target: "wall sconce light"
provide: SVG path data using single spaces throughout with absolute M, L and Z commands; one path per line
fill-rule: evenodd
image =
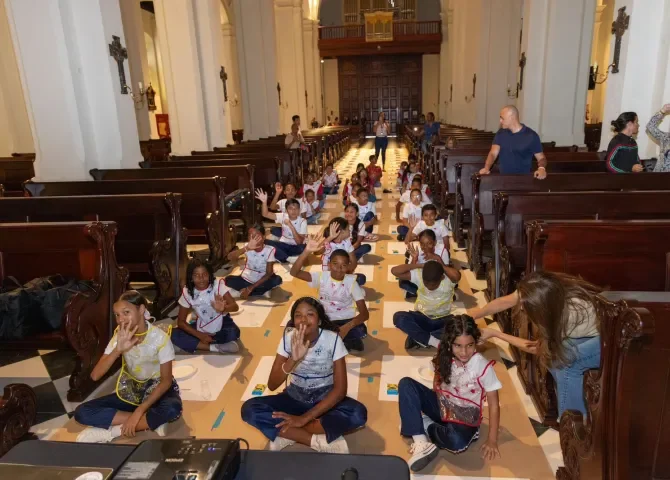
M 599 67 L 597 63 L 594 63 L 594 65 L 590 66 L 589 79 L 588 90 L 593 90 L 597 87 L 595 86 L 605 83 L 614 64 L 610 64 L 606 69 L 605 74 L 599 74 Z
M 135 108 L 138 110 L 142 109 L 144 102 L 144 96 L 146 91 L 142 82 L 138 82 L 138 93 L 134 93 L 129 85 L 125 85 L 125 89 L 126 89 L 130 97 L 134 102 Z
M 509 99 L 513 99 L 518 98 L 519 90 L 519 85 L 517 82 L 517 87 L 515 91 L 511 89 L 510 84 L 507 85 L 507 95 Z

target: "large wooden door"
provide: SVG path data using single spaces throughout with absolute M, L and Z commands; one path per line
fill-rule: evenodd
M 383 111 L 390 124 L 392 134 L 397 134 L 400 124 L 417 122 L 421 111 L 422 62 L 420 55 L 400 56 L 354 57 L 339 58 L 340 108 L 340 120 L 359 118 L 365 118 L 365 135 L 373 135 L 372 127 L 377 119 L 379 112 Z

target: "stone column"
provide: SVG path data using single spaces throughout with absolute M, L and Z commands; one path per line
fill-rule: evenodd
M 239 70 L 239 64 L 237 58 L 237 45 L 234 26 L 229 23 L 221 24 L 222 45 L 221 58 L 221 63 L 225 67 L 228 77 L 227 85 L 228 97 L 227 107 L 231 121 L 232 130 L 244 128 L 244 122 L 242 116 L 240 79 Z
M 208 150 L 210 146 L 208 139 L 208 128 L 203 97 L 197 34 L 196 31 L 195 8 L 191 0 L 154 0 L 157 30 L 160 46 L 169 115 L 169 119 L 172 142 L 172 152 L 177 155 L 188 155 L 193 150 Z
M 241 91 L 241 103 L 243 111 L 245 140 L 250 140 L 277 135 L 279 131 L 279 107 L 277 87 L 275 44 L 275 28 L 273 0 L 233 0 Z M 282 102 L 286 103 L 285 94 L 282 86 Z
M 317 89 L 317 85 L 320 85 L 320 60 L 314 51 L 314 31 L 318 29 L 318 25 L 306 17 L 303 21 L 303 39 L 304 51 L 305 79 L 307 95 L 307 101 L 306 118 L 302 119 L 303 128 L 310 128 L 311 118 L 319 118 L 317 112 L 317 107 L 321 101 Z
M 440 51 L 439 96 L 439 110 L 436 114 L 438 119 L 443 122 L 450 122 L 450 92 L 453 81 L 452 76 L 452 64 L 453 60 L 452 43 L 453 10 L 451 9 L 449 0 L 441 0 L 441 17 L 442 41 Z
M 522 122 L 537 131 L 543 141 L 554 141 L 559 145 L 584 145 L 584 121 L 596 0 L 526 0 L 524 6 L 524 19 L 522 49 L 526 55 L 527 61 L 524 72 L 523 89 L 520 93 L 518 105 Z
M 312 118 L 307 118 L 307 109 L 305 105 L 305 52 L 303 44 L 302 0 L 274 0 L 274 5 L 276 32 L 277 77 L 282 89 L 282 106 L 279 113 L 279 123 L 282 133 L 290 132 L 291 118 L 294 114 L 300 115 L 303 122 L 303 128 Z
M 323 124 L 324 116 L 323 103 L 324 99 L 323 88 L 322 62 L 318 46 L 319 30 L 318 20 L 315 20 L 313 24 L 312 37 L 312 48 L 313 60 L 315 71 L 315 92 L 314 103 L 316 107 L 315 112 L 316 117 L 319 124 Z
M 113 35 L 120 37 L 121 43 L 125 45 L 119 3 L 105 0 L 65 0 L 58 2 L 43 2 L 39 0 L 5 0 L 33 137 L 35 141 L 36 163 L 36 178 L 47 181 L 89 179 L 88 168 L 103 168 L 136 167 L 141 158 L 132 97 L 122 94 L 117 62 L 108 54 Z M 125 61 L 123 65 L 128 80 L 128 74 Z
M 639 117 L 640 131 L 637 138 L 640 158 L 649 158 L 658 156 L 658 147 L 645 132 L 646 123 L 664 104 L 670 102 L 670 45 L 668 41 L 667 25 L 670 21 L 670 4 L 663 0 L 616 0 L 615 5 L 614 16 L 616 20 L 619 8 L 626 6 L 626 14 L 630 15 L 629 27 L 622 37 L 619 73 L 608 75 L 600 150 L 606 149 L 612 136 L 609 123 L 625 111 L 635 111 Z M 610 51 L 614 53 L 614 36 L 612 35 Z M 609 64 L 613 61 L 610 56 Z

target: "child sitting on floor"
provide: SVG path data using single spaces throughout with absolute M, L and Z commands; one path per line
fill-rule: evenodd
M 303 202 L 307 208 L 307 218 L 306 218 L 308 225 L 317 225 L 321 215 L 320 211 L 321 207 L 320 202 L 315 199 L 315 192 L 312 190 L 307 190 Z
M 304 200 L 306 193 L 310 190 L 314 192 L 316 198 L 319 202 L 320 209 L 324 207 L 325 201 L 324 192 L 324 188 L 321 181 L 316 179 L 316 175 L 310 171 L 305 178 L 305 182 L 298 192 L 298 197 L 303 198 Z
M 91 373 L 91 379 L 98 382 L 122 356 L 122 367 L 117 381 L 115 393 L 82 403 L 75 410 L 74 417 L 77 422 L 88 427 L 79 434 L 75 441 L 89 443 L 107 443 L 120 436 L 134 437 L 136 432 L 153 429 L 159 436 L 165 436 L 166 424 L 175 421 L 182 415 L 182 404 L 178 386 L 172 375 L 172 362 L 176 356 L 168 333 L 150 323 L 146 299 L 137 291 L 131 290 L 124 292 L 113 306 L 114 317 L 118 326 L 100 359 Z
M 399 241 L 404 241 L 408 232 L 409 234 L 410 219 L 416 219 L 421 218 L 422 208 L 426 203 L 422 202 L 422 192 L 418 189 L 415 188 L 410 191 L 410 201 L 404 204 L 400 219 L 403 225 L 399 225 L 397 229 L 398 234 L 397 239 Z
M 416 285 L 418 298 L 415 304 L 415 311 L 405 312 L 396 312 L 393 317 L 394 325 L 408 335 L 405 345 L 405 349 L 437 347 L 450 311 L 453 300 L 455 284 L 460 280 L 461 275 L 459 271 L 454 268 L 437 261 L 431 260 L 424 264 L 412 263 L 393 267 L 390 272 L 401 280 L 407 280 Z
M 376 204 L 369 199 L 369 195 L 366 189 L 361 187 L 356 193 L 356 197 L 351 199 L 353 203 L 357 203 L 359 211 L 358 214 L 359 218 L 365 225 L 365 229 L 367 233 L 372 233 L 374 224 L 376 221 Z
M 500 456 L 497 439 L 500 420 L 500 411 L 498 391 L 502 386 L 493 369 L 496 360 L 489 361 L 475 350 L 481 334 L 474 320 L 465 314 L 450 317 L 438 347 L 438 351 L 433 359 L 434 377 L 432 389 L 409 377 L 401 379 L 398 386 L 401 435 L 412 438 L 413 442 L 409 452 L 414 455 L 407 461 L 411 471 L 417 472 L 423 469 L 438 456 L 440 448 L 455 454 L 464 452 L 478 438 L 483 416 L 483 404 L 488 402 L 488 438 L 481 448 L 483 458 L 490 461 Z
M 343 249 L 337 249 L 328 253 L 328 263 L 322 272 L 303 272 L 302 268 L 310 253 L 319 251 L 327 241 L 321 234 L 309 239 L 305 250 L 292 267 L 290 275 L 308 282 L 309 286 L 318 289 L 319 299 L 322 303 L 330 320 L 340 327 L 340 334 L 348 350 L 364 351 L 362 339 L 367 336 L 367 329 L 364 323 L 370 317 L 364 300 L 365 295 L 356 276 L 351 274 L 355 265 L 351 260 L 352 254 Z
M 344 218 L 340 217 L 336 217 L 329 224 L 322 235 L 325 236 L 325 241 L 323 242 L 324 252 L 322 256 L 322 271 L 329 271 L 330 259 L 331 254 L 336 250 L 343 250 L 350 256 L 349 269 L 347 273 L 356 275 L 358 284 L 362 286 L 366 283 L 366 275 L 354 272 L 357 264 L 357 259 L 355 255 L 348 224 Z
M 438 243 L 443 243 L 448 252 L 449 250 L 449 232 L 444 220 L 437 220 L 437 208 L 432 204 L 427 204 L 422 207 L 420 221 L 413 217 L 409 223 L 410 230 L 405 240 L 407 244 L 408 244 L 415 240 L 422 231 L 428 229 L 434 230 Z
M 263 296 L 270 299 L 272 289 L 276 288 L 282 284 L 282 278 L 274 272 L 274 264 L 277 260 L 275 256 L 276 248 L 265 243 L 265 228 L 260 224 L 254 224 L 248 231 L 248 243 L 242 248 L 231 251 L 226 257 L 232 262 L 236 262 L 240 256 L 245 255 L 245 264 L 240 276 L 229 275 L 225 278 L 225 282 L 233 297 L 238 296 L 243 299 L 253 296 Z
M 399 168 L 397 175 L 397 180 L 396 185 L 398 189 L 402 192 L 403 180 L 408 167 L 408 162 L 406 161 L 402 161 Z
M 374 187 L 368 176 L 367 170 L 363 169 L 357 173 L 360 180 L 360 188 L 364 188 L 367 191 L 370 202 L 375 203 L 376 199 Z
M 370 252 L 373 248 L 368 244 L 362 244 L 363 240 L 375 241 L 379 238 L 375 235 L 368 234 L 365 229 L 365 224 L 359 219 L 359 207 L 357 203 L 352 203 L 345 208 L 345 219 L 347 223 L 350 235 L 350 240 L 354 249 L 354 255 L 357 261 L 361 259 L 366 254 Z
M 239 308 L 222 278 L 216 278 L 211 265 L 198 259 L 192 259 L 187 266 L 186 275 L 186 284 L 183 288 L 179 301 L 178 328 L 172 330 L 171 340 L 174 345 L 185 351 L 192 353 L 197 350 L 224 353 L 235 353 L 239 351 L 239 347 L 236 341 L 240 336 L 240 332 L 228 312 L 237 312 Z M 190 313 L 195 324 L 195 328 L 189 324 L 187 318 Z
M 371 183 L 375 187 L 381 187 L 382 169 L 377 164 L 377 157 L 374 155 L 369 155 L 369 164 L 367 168 L 367 173 Z
M 323 191 L 325 195 L 336 194 L 338 193 L 339 181 L 338 174 L 334 169 L 332 163 L 328 163 L 324 174 L 322 180 L 324 190 Z
M 418 264 L 423 264 L 430 260 L 436 261 L 440 263 L 444 266 L 450 266 L 450 258 L 448 250 L 441 244 L 437 244 L 435 233 L 431 229 L 426 229 L 419 234 L 419 248 L 417 249 L 414 244 L 409 244 L 407 253 L 408 259 L 407 263 Z M 410 281 L 406 280 L 400 280 L 399 284 L 400 288 L 406 291 L 406 299 L 416 298 L 417 294 L 418 286 Z
M 270 204 L 269 209 L 273 211 L 278 211 L 281 213 L 286 213 L 286 202 L 291 199 L 297 199 L 300 203 L 300 214 L 303 218 L 307 218 L 307 207 L 302 200 L 296 197 L 297 193 L 297 189 L 293 183 L 287 183 L 283 186 L 280 182 L 275 182 L 275 193 Z M 281 237 L 281 227 L 272 227 L 270 230 L 272 235 L 278 238 Z M 283 192 L 284 198 L 279 199 Z
M 287 200 L 285 205 L 286 213 L 270 213 L 267 206 L 267 194 L 259 188 L 256 192 L 256 198 L 262 202 L 262 213 L 263 217 L 281 224 L 281 236 L 279 241 L 270 240 L 266 240 L 265 244 L 275 247 L 275 258 L 279 261 L 283 263 L 287 261 L 289 257 L 294 257 L 300 254 L 304 249 L 304 242 L 307 231 L 307 223 L 305 219 L 300 216 L 300 203 L 295 199 L 291 199 Z
M 403 190 L 407 190 L 407 188 L 411 185 L 413 180 L 415 176 L 423 176 L 419 170 L 419 166 L 415 159 L 414 161 L 409 161 L 408 169 L 406 173 L 405 179 L 403 183 Z
M 270 450 L 279 451 L 297 442 L 320 452 L 347 454 L 349 450 L 343 434 L 365 426 L 367 419 L 367 410 L 363 404 L 346 396 L 347 392 L 347 374 L 345 357 L 348 353 L 338 333 L 338 327 L 330 321 L 322 304 L 314 298 L 304 297 L 297 300 L 291 310 L 291 319 L 280 342 L 267 384 L 270 390 L 274 391 L 286 382 L 287 387 L 281 394 L 249 399 L 242 405 L 241 414 L 243 420 L 261 431 L 270 441 Z
M 431 193 L 428 185 L 422 184 L 422 177 L 414 177 L 409 189 L 402 193 L 396 205 L 396 219 L 402 221 L 401 212 L 404 206 L 411 202 L 411 191 L 417 189 L 421 191 L 421 204 L 427 204 L 432 203 L 430 195 Z
M 356 193 L 361 187 L 359 175 L 355 172 L 351 177 L 351 181 L 347 180 L 343 189 L 343 203 L 345 207 L 350 204 Z

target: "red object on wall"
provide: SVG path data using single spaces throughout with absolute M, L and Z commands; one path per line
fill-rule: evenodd
M 160 139 L 166 138 L 170 138 L 169 114 L 155 114 L 156 119 L 157 127 L 158 134 Z

